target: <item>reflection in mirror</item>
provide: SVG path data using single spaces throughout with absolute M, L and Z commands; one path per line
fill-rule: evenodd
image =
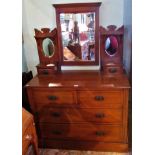
M 112 36 L 111 36 L 107 38 L 105 42 L 105 50 L 108 55 L 111 56 L 115 55 L 116 51 L 117 53 L 118 43 L 116 37 Z
M 52 57 L 53 56 L 55 51 L 53 41 L 51 39 L 47 38 L 46 37 L 43 41 L 42 45 L 43 49 L 43 52 L 46 57 Z
M 95 14 L 94 12 L 91 12 L 87 13 L 79 13 L 75 14 L 71 13 L 61 13 L 60 16 L 61 29 L 62 41 L 64 61 L 95 61 Z

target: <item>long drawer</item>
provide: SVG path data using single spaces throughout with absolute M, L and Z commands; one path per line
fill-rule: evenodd
M 81 106 L 87 108 L 93 108 L 97 107 L 99 108 L 103 107 L 118 108 L 122 107 L 123 101 L 123 96 L 121 91 L 79 91 L 78 94 L 78 101 L 80 105 Z
M 62 123 L 66 123 L 83 122 L 91 122 L 108 123 L 122 123 L 122 109 L 98 109 L 100 108 L 94 109 L 89 109 L 71 108 L 56 108 L 52 107 L 54 108 L 43 108 L 39 110 L 37 114 L 38 120 L 38 122 L 43 122 Z
M 75 140 L 86 140 L 95 141 L 114 142 L 119 142 L 123 140 L 123 130 L 121 126 L 117 125 L 100 125 L 94 124 L 89 123 L 89 124 L 50 124 L 42 124 L 38 125 L 40 131 L 39 136 L 42 138 L 57 139 L 61 139 L 66 140 L 64 139 Z

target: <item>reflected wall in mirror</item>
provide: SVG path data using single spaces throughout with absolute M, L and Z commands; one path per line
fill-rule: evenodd
M 61 13 L 60 16 L 61 34 L 62 38 L 63 56 L 63 60 L 66 61 L 95 61 L 95 12 L 90 12 L 86 13 Z
M 110 56 L 114 56 L 116 53 L 118 48 L 118 44 L 117 40 L 115 36 L 111 36 L 107 37 L 107 38 L 105 42 L 105 52 Z
M 45 38 L 42 43 L 43 53 L 46 57 L 52 57 L 54 55 L 55 49 L 54 45 L 52 40 L 48 38 Z

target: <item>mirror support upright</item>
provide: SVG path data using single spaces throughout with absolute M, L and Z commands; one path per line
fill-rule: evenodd
M 60 64 L 59 61 L 60 63 L 58 48 L 58 43 L 57 30 L 56 28 L 51 31 L 49 28 L 42 28 L 41 30 L 35 29 L 35 36 L 34 36 L 36 40 L 38 52 L 40 62 L 41 63 L 36 66 L 37 68 L 38 74 L 51 74 L 53 73 L 61 70 Z M 50 56 L 46 56 L 44 52 L 45 52 L 43 47 L 43 43 L 47 38 L 50 39 L 54 46 L 54 53 Z
M 106 28 L 100 26 L 100 49 L 101 65 L 101 70 L 104 71 L 105 74 L 119 74 L 124 72 L 122 61 L 123 59 L 123 40 L 124 28 L 123 26 L 119 28 L 118 28 L 114 25 L 110 25 Z M 107 44 L 106 46 L 107 40 L 109 38 L 113 38 L 113 39 L 115 43 L 115 46 L 113 42 L 113 47 L 115 51 L 112 55 L 110 55 L 110 51 L 108 52 L 106 48 Z

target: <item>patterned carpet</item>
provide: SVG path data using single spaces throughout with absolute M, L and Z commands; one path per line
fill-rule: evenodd
M 63 150 L 49 149 L 40 149 L 39 152 L 40 155 L 131 155 L 131 153 L 123 153 L 109 152 L 102 152 L 88 151 L 82 151 L 68 150 Z

